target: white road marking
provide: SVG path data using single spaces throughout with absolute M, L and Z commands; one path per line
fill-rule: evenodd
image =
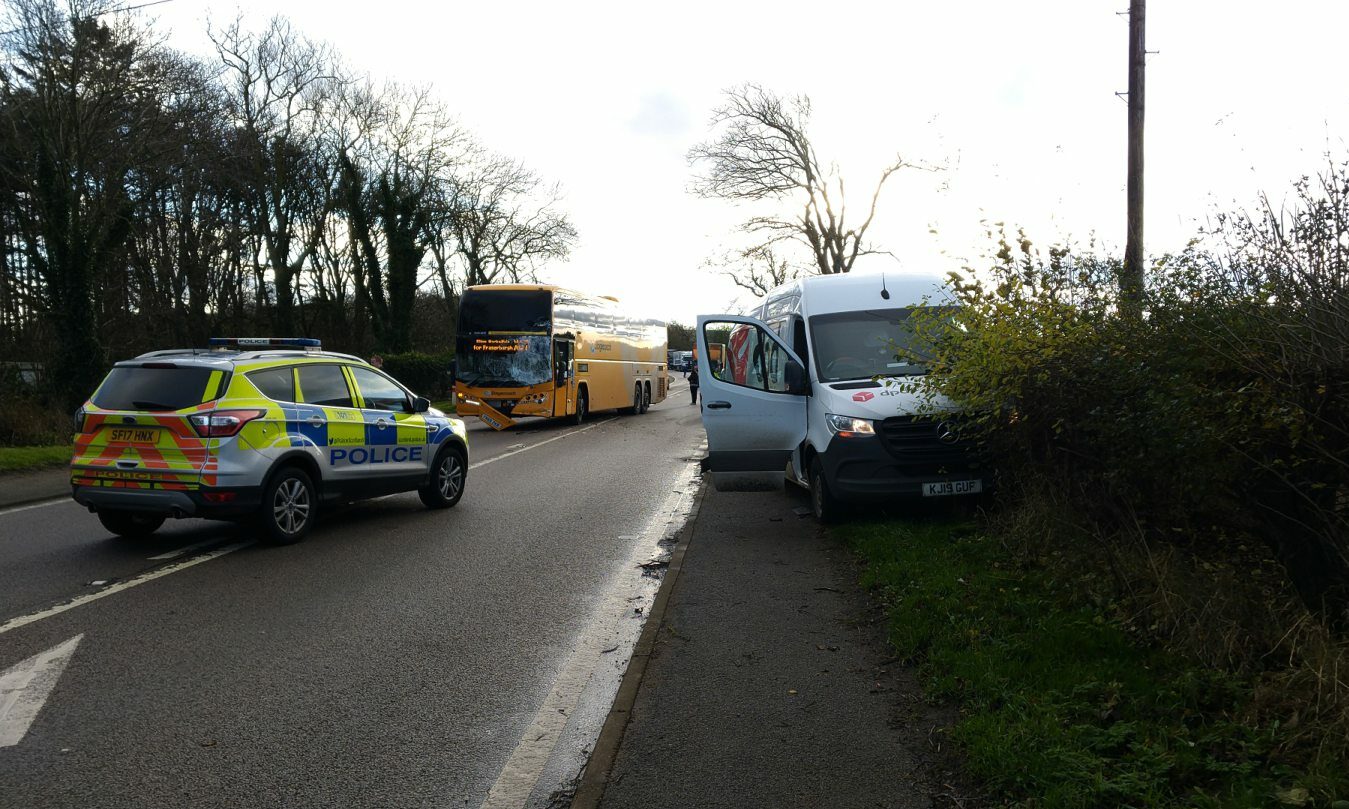
M 221 540 L 219 537 L 208 539 L 171 551 L 147 558 L 151 561 L 164 561 L 174 559 L 217 543 Z
M 640 535 L 641 541 L 633 542 L 631 555 L 607 578 L 612 583 L 592 614 L 589 622 L 546 697 L 479 809 L 518 809 L 526 804 L 596 668 L 605 655 L 614 651 L 621 621 L 631 614 L 633 601 L 650 582 L 635 573 L 637 566 L 649 560 L 657 542 L 669 532 L 673 520 L 687 511 L 697 467 L 691 463 L 681 474 Z M 630 658 L 630 644 L 622 653 Z
M 10 514 L 54 505 L 69 502 L 75 502 L 67 496 L 63 496 L 57 498 L 28 504 L 0 509 L 0 516 L 4 516 Z
M 87 594 L 47 609 L 14 618 L 0 624 L 0 635 L 23 626 L 48 618 L 116 593 L 124 591 L 148 582 L 220 557 L 254 544 L 258 541 L 254 539 L 236 543 L 207 554 L 156 569 L 107 587 L 96 592 Z
M 0 673 L 0 748 L 17 745 L 23 738 L 53 689 L 83 636 L 82 633 L 53 648 L 29 658 Z
M 515 449 L 487 459 L 469 464 L 469 469 L 472 470 L 521 453 L 531 450 L 540 446 L 591 430 L 613 420 L 613 418 L 607 418 L 599 422 L 534 443 L 519 449 Z
M 105 597 L 214 559 L 255 544 L 258 540 L 249 540 L 233 544 L 207 554 L 156 569 L 90 594 L 86 594 L 44 610 L 17 617 L 0 624 L 0 634 L 53 616 Z M 470 470 L 528 451 L 543 445 L 591 430 L 613 420 L 609 418 L 591 424 L 470 465 Z M 208 540 L 180 550 L 151 558 L 157 560 L 171 559 L 218 540 Z M 63 499 L 14 509 L 32 508 L 67 501 Z

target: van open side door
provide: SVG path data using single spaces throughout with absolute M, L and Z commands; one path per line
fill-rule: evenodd
M 754 318 L 730 315 L 704 315 L 697 318 L 698 371 L 702 402 L 702 417 L 708 440 L 708 455 L 703 470 L 715 473 L 781 473 L 806 434 L 807 398 L 810 388 L 804 364 L 766 324 Z

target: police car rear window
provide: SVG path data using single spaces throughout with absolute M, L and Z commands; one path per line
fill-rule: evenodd
M 170 365 L 158 365 L 154 367 L 126 366 L 114 367 L 91 399 L 97 407 L 110 410 L 165 411 L 178 410 L 200 404 L 210 396 L 217 394 L 222 386 L 212 379 L 213 369 L 200 367 L 178 367 Z
M 252 372 L 247 375 L 249 380 L 267 397 L 278 402 L 295 402 L 293 374 L 291 367 L 281 367 Z

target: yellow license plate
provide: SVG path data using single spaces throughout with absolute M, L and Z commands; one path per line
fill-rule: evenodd
M 115 428 L 110 431 L 109 441 L 113 443 L 146 444 L 153 445 L 157 444 L 159 431 L 157 428 Z

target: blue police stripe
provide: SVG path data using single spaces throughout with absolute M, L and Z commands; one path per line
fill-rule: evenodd
M 328 443 L 327 415 L 320 407 L 299 405 L 295 408 L 297 421 L 294 432 L 306 438 L 318 447 L 326 447 Z M 308 419 L 316 414 L 324 420 L 322 424 L 317 426 L 309 423 Z
M 362 410 L 366 422 L 365 427 L 365 442 L 367 446 L 396 445 L 398 433 L 393 411 Z M 384 418 L 387 423 L 386 427 L 382 430 L 375 426 L 375 421 L 380 418 Z

